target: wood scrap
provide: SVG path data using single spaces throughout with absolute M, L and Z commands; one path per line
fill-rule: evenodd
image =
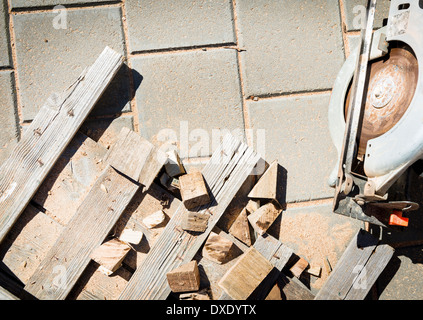
M 245 252 L 237 262 L 224 276 L 219 283 L 223 290 L 232 298 L 236 300 L 246 300 L 256 289 L 260 285 L 273 269 L 273 265 L 258 252 L 255 248 L 252 247 Z
M 193 211 L 189 211 L 185 214 L 185 218 L 182 222 L 181 226 L 183 230 L 197 232 L 203 232 L 207 229 L 208 225 L 208 221 L 211 215 L 207 212 L 202 213 L 200 212 Z
M 125 228 L 120 235 L 119 238 L 120 241 L 132 244 L 138 245 L 141 241 L 143 237 L 144 234 L 140 231 L 132 230 L 134 229 Z
M 2 287 L 0 285 L 0 301 L 3 300 L 20 300 L 20 299 Z
M 102 267 L 103 267 L 102 271 L 108 276 L 114 273 L 117 269 L 121 267 L 122 262 L 130 250 L 131 248 L 125 243 L 115 238 L 104 243 L 92 251 L 90 258 L 96 262 Z
M 167 279 L 169 286 L 172 291 L 176 293 L 183 292 L 197 291 L 200 287 L 200 276 L 197 261 L 194 260 L 177 268 L 167 273 Z
M 308 261 L 301 257 L 298 257 L 298 259 L 290 269 L 291 272 L 295 277 L 300 278 L 301 275 L 309 265 Z
M 365 298 L 379 276 L 385 268 L 393 255 L 394 249 L 388 245 L 384 244 L 378 244 L 379 240 L 361 228 L 353 238 L 341 257 L 331 274 L 317 294 L 315 300 L 363 300 Z
M 260 200 L 256 199 L 250 199 L 247 204 L 245 208 L 247 210 L 248 214 L 252 214 L 253 213 L 260 208 Z
M 180 300 L 194 300 L 192 301 L 201 300 L 211 300 L 209 291 L 208 287 L 197 292 L 185 293 L 180 294 L 179 297 Z
M 278 184 L 277 186 L 278 178 L 278 163 L 275 159 L 269 167 L 248 195 L 250 198 L 267 199 L 278 201 L 277 193 L 278 189 Z
M 321 266 L 311 266 L 310 268 L 306 269 L 306 271 L 307 273 L 316 277 L 320 277 L 321 276 L 321 272 L 322 270 Z
M 167 173 L 170 177 L 177 177 L 181 175 L 186 173 L 186 171 L 178 154 L 176 150 L 171 150 L 167 152 L 166 153 L 167 157 L 167 161 L 165 165 L 165 169 Z
M 154 213 L 144 218 L 142 222 L 147 228 L 151 229 L 159 225 L 165 221 L 166 217 L 163 211 L 164 210 L 159 210 Z
M 191 261 L 229 205 L 240 188 L 252 172 L 260 157 L 249 147 L 231 135 L 227 135 L 223 138 L 223 143 L 216 149 L 202 173 L 212 195 L 213 201 L 203 207 L 198 208 L 197 211 L 204 211 L 208 209 L 212 214 L 206 231 L 198 235 L 184 231 L 179 227 L 187 209 L 182 204 L 168 223 L 164 231 L 159 237 L 144 260 L 138 267 L 119 299 L 125 300 L 134 299 L 166 299 L 170 292 L 166 279 L 166 273 L 184 263 Z
M 60 98 L 55 100 L 56 109 L 45 105 L 26 129 L 20 141 L 13 150 L 9 157 L 0 168 L 0 243 L 28 204 L 45 178 L 92 109 L 99 98 L 122 65 L 123 57 L 111 49 L 106 47 L 92 66 L 85 71 L 63 94 Z
M 251 238 L 250 230 L 247 213 L 247 209 L 246 208 L 241 211 L 241 212 L 231 226 L 228 232 L 248 246 L 251 246 L 252 243 Z
M 194 172 L 181 176 L 179 179 L 182 201 L 187 209 L 193 209 L 199 206 L 208 204 L 210 202 L 210 198 L 207 189 L 203 176 L 200 172 L 194 171 Z
M 280 214 L 282 210 L 276 207 L 273 202 L 269 202 L 258 209 L 253 213 L 248 216 L 248 219 L 255 230 L 260 234 L 264 234 Z
M 217 234 L 212 231 L 206 241 L 202 250 L 202 256 L 207 259 L 216 263 L 221 264 L 225 262 L 228 255 L 233 245 L 233 242 Z

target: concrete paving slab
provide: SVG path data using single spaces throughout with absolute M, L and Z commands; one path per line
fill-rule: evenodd
M 160 0 L 153 1 L 145 0 L 127 0 L 125 3 L 128 22 L 129 40 L 130 52 L 142 51 L 210 45 L 229 43 L 235 43 L 236 41 L 233 25 L 232 2 L 229 0 L 219 0 L 215 1 L 201 0 L 178 0 L 174 1 Z
M 17 142 L 19 136 L 18 117 L 14 93 L 14 73 L 10 71 L 0 71 L 0 122 L 1 126 L 0 143 L 0 166 L 10 153 Z
M 132 68 L 141 75 L 142 81 L 136 93 L 136 100 L 139 116 L 139 127 L 141 135 L 158 145 L 168 141 L 176 140 L 181 158 L 192 158 L 210 156 L 219 143 L 214 143 L 215 138 L 219 139 L 219 134 L 224 134 L 227 130 L 242 139 L 244 135 L 244 128 L 241 97 L 236 54 L 235 50 L 217 49 L 205 51 L 198 51 L 169 54 L 156 54 L 137 57 L 132 59 Z M 172 134 L 175 138 L 171 139 Z
M 340 13 L 338 1 L 285 1 L 285 2 L 257 0 L 247 0 L 237 2 L 237 21 L 240 34 L 240 47 L 246 50 L 241 53 L 244 72 L 245 96 L 263 96 L 275 94 L 330 89 L 344 61 L 344 55 Z
M 69 10 L 61 21 L 56 20 L 59 14 L 51 12 L 41 12 L 26 14 L 17 14 L 13 16 L 16 40 L 17 66 L 19 85 L 19 91 L 23 121 L 31 121 L 52 92 L 61 92 L 74 82 L 81 73 L 85 67 L 89 67 L 103 50 L 107 46 L 124 55 L 124 40 L 121 16 L 121 9 L 117 7 L 98 8 L 91 9 Z M 130 110 L 129 101 L 129 72 L 123 67 L 94 109 L 91 115 L 113 114 Z
M 8 21 L 9 23 L 8 14 L 7 1 L 3 1 L 0 5 L 0 67 L 7 67 L 12 65 L 12 61 L 10 53 L 9 40 L 9 34 Z
M 269 162 L 277 160 L 281 166 L 287 170 L 286 187 L 286 202 L 295 202 L 332 197 L 335 191 L 327 185 L 327 180 L 337 160 L 337 154 L 330 137 L 327 116 L 330 93 L 310 96 L 294 96 L 247 102 L 250 121 L 250 127 L 254 130 L 265 129 L 265 155 L 261 155 Z M 264 147 L 254 145 L 255 149 Z
M 366 6 L 367 2 L 366 0 L 344 0 L 344 4 L 345 16 L 346 20 L 345 22 L 347 31 L 356 31 L 361 30 L 365 21 Z M 376 6 L 376 12 L 374 26 L 375 29 L 381 28 L 383 25 L 383 20 L 389 16 L 390 0 L 378 0 Z
M 38 7 L 53 7 L 59 5 L 67 6 L 68 5 L 84 4 L 97 3 L 116 2 L 116 0 L 30 0 L 32 1 L 24 0 L 10 0 L 12 10 L 13 9 L 31 8 Z

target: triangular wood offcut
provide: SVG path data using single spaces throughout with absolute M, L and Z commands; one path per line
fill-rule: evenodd
M 272 163 L 250 192 L 248 196 L 249 198 L 253 198 L 270 199 L 277 200 L 277 190 L 278 168 L 278 163 L 276 159 Z
M 251 238 L 250 231 L 247 214 L 247 210 L 244 208 L 230 227 L 229 232 L 231 234 L 238 239 L 244 243 L 248 246 L 251 246 Z

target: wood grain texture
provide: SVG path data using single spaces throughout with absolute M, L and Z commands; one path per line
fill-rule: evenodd
M 123 63 L 123 56 L 106 47 L 94 64 L 89 68 L 65 91 L 61 97 L 55 100 L 55 108 L 51 107 L 52 103 L 43 107 L 25 131 L 20 142 L 15 147 L 10 156 L 3 164 L 0 169 L 0 243 L 23 211 L 59 157 L 80 127 L 112 79 Z
M 90 261 L 90 255 L 94 248 L 100 246 L 140 186 L 131 181 L 111 167 L 109 165 L 96 182 L 76 213 L 61 234 L 53 247 L 48 253 L 29 280 L 25 287 L 27 291 L 39 299 L 65 299 Z M 60 282 L 57 277 L 59 270 L 61 275 Z M 106 187 L 108 191 L 104 191 L 102 185 Z
M 200 275 L 197 263 L 198 262 L 194 260 L 177 268 L 167 273 L 167 279 L 170 287 L 173 292 L 183 292 L 198 291 L 200 287 Z
M 230 135 L 224 138 L 221 146 L 217 148 L 209 162 L 205 167 L 202 173 L 210 191 L 211 203 L 200 208 L 196 211 L 204 211 L 209 210 L 211 214 L 207 230 L 199 235 L 193 234 L 183 230 L 180 226 L 187 209 L 182 204 L 175 213 L 143 262 L 137 269 L 127 286 L 120 296 L 122 300 L 139 299 L 147 300 L 152 299 L 166 299 L 170 292 L 166 279 L 166 273 L 184 263 L 191 261 L 217 222 L 223 214 L 237 192 L 250 174 L 260 158 L 253 150 Z
M 154 145 L 133 131 L 124 126 L 119 134 L 116 142 L 110 149 L 106 155 L 104 161 L 112 166 L 117 170 L 122 172 L 132 179 L 141 183 L 147 189 L 149 188 L 167 159 L 165 154 L 158 149 L 155 148 Z M 132 151 L 132 156 L 128 159 L 127 154 Z
M 0 285 L 0 301 L 3 300 L 20 300 L 20 299 L 2 287 Z
M 234 266 L 231 267 L 221 280 L 219 284 L 229 296 L 236 300 L 247 300 L 250 296 L 259 286 L 265 279 L 273 269 L 273 265 L 259 253 L 256 249 L 252 247 L 244 253 Z
M 370 234 L 363 230 L 359 230 L 346 249 L 329 277 L 314 299 L 319 300 L 361 300 L 365 298 L 373 285 L 392 257 L 394 252 L 393 248 L 387 245 L 378 246 L 378 240 Z

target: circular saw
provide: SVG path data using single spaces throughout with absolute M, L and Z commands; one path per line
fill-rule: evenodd
M 373 32 L 373 26 L 377 0 L 367 0 L 366 24 L 361 33 L 359 45 L 352 52 L 344 64 L 338 75 L 333 88 L 329 109 L 329 126 L 332 139 L 338 153 L 338 162 L 329 179 L 329 185 L 335 188 L 334 212 L 379 225 L 386 226 L 394 225 L 407 226 L 409 221 L 402 213 L 418 209 L 418 204 L 407 200 L 388 201 L 388 192 L 392 186 L 407 169 L 417 161 L 423 158 L 423 0 L 391 0 L 389 15 L 386 26 Z

